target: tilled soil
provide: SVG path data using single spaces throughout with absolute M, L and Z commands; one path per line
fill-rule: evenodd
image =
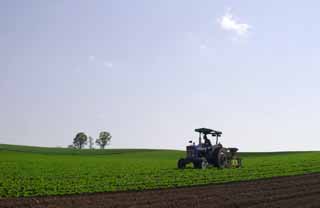
M 291 207 L 320 207 L 320 173 L 306 175 L 283 177 L 279 177 L 268 179 L 212 185 L 192 187 L 153 190 L 107 193 L 86 194 L 63 196 L 57 196 L 22 198 L 0 199 L 0 208 L 26 207 L 38 208 L 42 207 L 57 208 L 73 208 L 86 207 L 90 208 L 113 207 L 169 207 L 173 208 L 180 207 Z

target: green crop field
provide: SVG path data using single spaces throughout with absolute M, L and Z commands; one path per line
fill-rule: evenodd
M 210 168 L 205 170 L 201 170 L 188 168 L 184 170 L 177 170 L 176 165 L 177 159 L 184 156 L 184 151 L 163 150 L 125 149 L 101 150 L 77 150 L 61 148 L 50 148 L 32 147 L 8 145 L 0 145 L 0 198 L 7 197 L 13 197 L 47 195 L 58 195 L 82 193 L 97 192 L 147 189 L 186 186 L 219 183 L 234 181 L 248 180 L 278 176 L 294 175 L 307 173 L 320 172 L 320 152 L 292 152 L 270 153 L 242 153 L 243 163 L 244 167 L 239 169 L 222 169 Z

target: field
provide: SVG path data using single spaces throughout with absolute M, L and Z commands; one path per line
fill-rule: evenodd
M 137 190 L 191 186 L 193 185 L 214 184 L 235 181 L 243 181 L 255 179 L 268 178 L 276 176 L 286 176 L 320 172 L 320 152 L 291 152 L 269 153 L 242 153 L 243 162 L 244 167 L 240 169 L 226 169 L 222 170 L 211 168 L 204 170 L 197 170 L 189 168 L 185 170 L 177 170 L 176 165 L 177 159 L 184 156 L 184 151 L 164 150 L 123 149 L 103 150 L 76 150 L 60 148 L 51 148 L 31 147 L 8 145 L 0 145 L 0 198 L 14 197 L 58 195 L 114 191 Z
M 210 208 L 214 207 L 235 208 L 242 208 L 279 207 L 283 208 L 302 207 L 302 208 L 311 207 L 318 208 L 320 204 L 320 174 L 310 174 L 294 176 L 277 177 L 273 178 L 220 184 L 207 185 L 203 186 L 193 186 L 189 187 L 138 191 L 116 192 L 109 192 L 90 194 L 67 195 L 59 196 L 11 198 L 0 199 L 0 208 L 41 208 L 45 207 L 60 208 L 76 208 L 80 207 L 93 208 L 104 208 L 108 207 L 113 208 L 115 207 L 120 208 L 134 207 L 145 208 L 156 207 L 160 208 L 164 207 L 177 208 L 193 207 Z

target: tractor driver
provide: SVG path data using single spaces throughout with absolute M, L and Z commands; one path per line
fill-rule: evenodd
M 205 146 L 211 147 L 212 145 L 209 139 L 208 139 L 206 134 L 204 134 L 204 138 L 203 136 L 205 143 L 204 141 Z

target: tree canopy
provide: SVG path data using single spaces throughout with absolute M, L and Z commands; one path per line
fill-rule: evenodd
M 99 137 L 96 141 L 96 144 L 100 146 L 101 149 L 104 149 L 106 145 L 109 145 L 112 137 L 110 133 L 106 131 L 101 131 L 99 135 Z
M 82 149 L 87 143 L 87 135 L 85 133 L 81 132 L 79 132 L 79 134 L 78 132 L 73 140 L 73 144 L 75 148 Z

